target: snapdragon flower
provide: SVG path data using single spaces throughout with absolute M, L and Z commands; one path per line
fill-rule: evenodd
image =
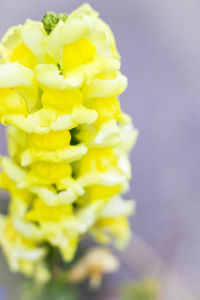
M 134 201 L 123 201 L 122 195 L 128 190 L 131 173 L 129 154 L 136 141 L 138 133 L 128 115 L 121 110 L 119 97 L 127 88 L 127 79 L 120 71 L 120 56 L 117 50 L 114 37 L 109 27 L 89 5 L 85 4 L 69 15 L 63 14 L 47 13 L 41 22 L 27 20 L 25 24 L 12 27 L 4 36 L 0 45 L 0 122 L 7 126 L 9 157 L 1 157 L 0 162 L 2 170 L 0 177 L 0 187 L 10 192 L 11 198 L 8 217 L 1 216 L 1 230 L 0 244 L 13 271 L 18 271 L 42 281 L 47 280 L 51 277 L 47 267 L 48 247 L 56 247 L 65 262 L 73 261 L 80 240 L 87 234 L 92 235 L 96 241 L 104 244 L 113 241 L 116 246 L 121 248 L 128 242 L 131 233 L 128 218 L 134 211 Z

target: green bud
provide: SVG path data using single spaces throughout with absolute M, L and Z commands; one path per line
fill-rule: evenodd
M 50 34 L 51 32 L 52 31 L 59 21 L 59 17 L 53 12 L 47 12 L 44 16 L 42 20 L 43 25 L 45 30 L 46 30 L 47 34 Z
M 68 19 L 68 15 L 63 13 L 60 13 L 58 16 L 60 20 L 62 20 L 64 22 Z
M 68 17 L 67 14 L 62 13 L 58 15 L 56 13 L 52 12 L 47 12 L 44 16 L 41 22 L 43 23 L 44 28 L 48 35 L 49 34 L 50 34 L 52 30 L 53 30 L 60 20 L 62 20 L 64 22 L 66 21 Z

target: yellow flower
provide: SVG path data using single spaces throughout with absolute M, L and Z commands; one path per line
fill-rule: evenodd
M 0 113 L 1 115 L 8 114 L 21 114 L 25 116 L 28 114 L 26 101 L 25 100 L 21 95 L 14 90 L 9 88 L 5 88 L 0 90 L 0 102 L 1 100 Z
M 48 270 L 44 268 L 43 262 L 46 252 L 44 248 L 38 246 L 35 242 L 23 237 L 18 231 L 14 228 L 12 220 L 10 217 L 5 217 L 7 218 L 1 216 L 0 221 L 0 242 L 4 252 L 8 260 L 9 264 L 11 268 L 14 272 L 20 271 L 29 276 L 33 276 L 40 281 L 46 281 L 50 278 Z
M 61 131 L 56 132 L 52 131 L 46 134 L 42 135 L 36 134 L 32 134 L 30 138 L 33 145 L 39 149 L 50 150 L 54 150 L 59 148 L 59 149 L 67 147 L 70 145 L 71 136 L 69 131 L 65 130 Z
M 81 175 L 89 171 L 93 171 L 102 172 L 107 171 L 107 170 L 115 165 L 116 165 L 117 159 L 117 158 L 113 149 L 109 148 L 105 148 L 103 149 L 90 149 L 80 162 L 80 164 L 78 172 Z
M 7 130 L 9 157 L 0 157 L 1 172 L 0 178 L 0 187 L 10 192 L 11 198 L 8 217 L 0 216 L 0 244 L 13 271 L 20 271 L 41 281 L 49 280 L 50 274 L 45 265 L 49 248 L 56 246 L 65 262 L 73 261 L 80 240 L 87 234 L 92 235 L 96 241 L 103 243 L 113 241 L 118 248 L 124 246 L 130 238 L 130 229 L 128 218 L 134 209 L 133 201 L 123 201 L 122 196 L 128 189 L 131 172 L 129 154 L 137 139 L 138 133 L 132 124 L 131 118 L 121 110 L 119 97 L 127 88 L 127 79 L 120 71 L 121 64 L 114 37 L 110 28 L 89 5 L 85 4 L 69 15 L 50 12 L 45 14 L 42 22 L 27 20 L 24 25 L 20 25 L 10 28 L 1 41 L 0 48 L 1 61 L 0 68 L 0 122 L 9 126 Z M 40 245 L 46 245 L 45 249 Z

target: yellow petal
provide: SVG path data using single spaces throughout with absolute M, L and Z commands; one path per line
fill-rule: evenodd
M 12 62 L 17 62 L 26 67 L 32 69 L 34 69 L 37 63 L 37 59 L 30 49 L 23 43 L 20 43 L 14 50 L 12 54 L 11 61 Z
M 50 89 L 46 89 L 43 94 L 42 97 L 42 103 L 44 107 L 53 107 L 57 109 L 62 111 L 64 113 L 70 113 L 74 107 L 81 104 L 83 96 L 82 95 L 80 91 L 80 90 L 69 91 L 65 91 Z
M 21 114 L 26 116 L 28 114 L 27 105 L 27 104 L 24 98 L 18 93 L 13 89 L 7 88 L 2 88 L 4 89 L 0 89 L 0 114 Z
M 87 23 L 80 19 L 68 18 L 69 19 L 65 22 L 60 21 L 51 33 L 49 37 L 48 44 L 48 50 L 51 56 L 55 58 L 58 62 L 62 64 L 62 55 L 64 46 L 68 44 L 72 43 L 88 35 L 90 31 L 90 27 Z
M 125 76 L 119 73 L 116 77 L 115 79 L 105 80 L 107 79 L 94 79 L 91 84 L 91 85 L 84 88 L 83 91 L 84 94 L 86 98 L 100 98 L 115 97 L 119 96 L 122 92 L 124 92 L 127 87 L 127 80 Z
M 65 71 L 67 71 L 76 68 L 82 64 L 86 64 L 92 61 L 95 57 L 97 53 L 95 47 L 91 42 L 84 38 L 70 44 L 68 44 L 64 47 L 63 56 L 63 67 Z
M 32 144 L 38 148 L 41 148 L 45 150 L 54 150 L 63 148 L 69 146 L 71 138 L 71 136 L 68 130 L 63 130 L 65 131 L 56 131 L 58 132 L 50 131 L 49 133 L 42 135 L 36 134 L 32 134 L 31 136 L 31 140 Z

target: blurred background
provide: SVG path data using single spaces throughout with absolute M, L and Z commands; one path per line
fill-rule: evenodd
M 137 214 L 132 218 L 133 238 L 131 245 L 121 255 L 122 267 L 119 273 L 106 277 L 102 290 L 96 293 L 88 292 L 86 286 L 82 287 L 83 293 L 80 299 L 89 299 L 114 300 L 118 298 L 115 286 L 123 281 L 130 280 L 136 280 L 148 277 L 159 277 L 162 281 L 162 294 L 161 299 L 171 300 L 200 299 L 200 253 L 200 238 L 199 234 L 200 222 L 200 154 L 200 51 L 200 2 L 196 0 L 116 0 L 87 0 L 93 7 L 100 12 L 101 16 L 111 27 L 116 37 L 117 43 L 122 59 L 122 71 L 129 77 L 129 85 L 128 89 L 121 98 L 122 109 L 132 115 L 134 123 L 140 132 L 138 143 L 132 153 L 133 177 L 131 184 L 131 189 L 127 197 L 137 199 Z M 1 38 L 10 26 L 25 22 L 26 17 L 41 20 L 45 12 L 51 10 L 58 12 L 70 12 L 85 1 L 77 0 L 1 0 L 0 21 L 0 34 Z M 20 278 L 9 273 L 4 259 L 0 256 L 0 300 L 16 299 L 16 292 Z M 0 153 L 6 154 L 6 146 L 4 130 L 1 126 Z M 1 194 L 2 198 L 0 206 L 3 210 L 5 194 Z

